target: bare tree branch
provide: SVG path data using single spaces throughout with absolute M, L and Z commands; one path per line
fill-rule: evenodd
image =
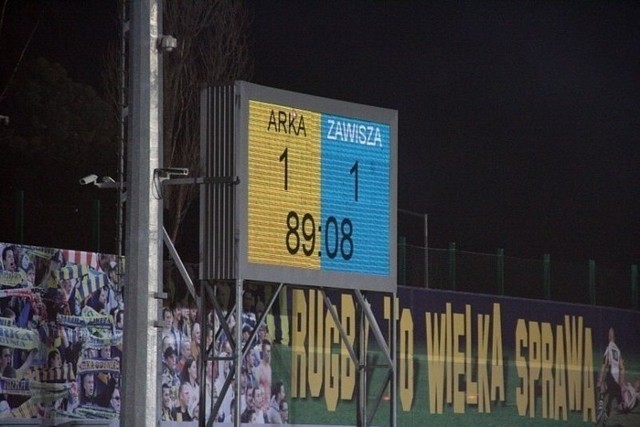
M 3 2 L 2 11 L 0 15 L 0 34 L 1 36 L 2 32 L 4 21 L 5 14 L 7 5 L 9 0 L 6 0 Z
M 206 85 L 247 78 L 251 70 L 248 51 L 248 14 L 242 1 L 226 0 L 195 0 L 187 2 L 174 0 L 164 0 L 164 32 L 178 38 L 178 49 L 164 57 L 164 162 L 165 166 L 188 167 L 193 176 L 200 175 L 199 116 L 200 90 Z M 180 238 L 180 227 L 184 217 L 198 193 L 198 188 L 191 186 L 171 186 L 165 193 L 165 206 L 168 212 L 169 235 L 176 243 Z
M 177 49 L 163 55 L 163 116 L 164 120 L 163 135 L 163 164 L 167 167 L 187 167 L 191 176 L 200 176 L 200 91 L 204 86 L 219 83 L 226 83 L 239 79 L 248 79 L 252 70 L 248 39 L 250 19 L 244 4 L 241 0 L 163 0 L 163 33 L 173 35 L 178 41 Z M 168 186 L 164 188 L 165 219 L 169 235 L 175 244 L 179 243 L 182 222 L 192 203 L 199 194 L 198 187 L 185 185 L 181 186 Z M 103 77 L 107 89 L 106 96 L 119 118 L 118 90 L 119 86 L 117 67 L 118 61 L 117 48 L 105 56 L 106 65 Z
M 15 64 L 11 74 L 0 95 L 0 103 L 3 100 L 12 83 L 14 80 L 19 68 L 23 61 L 24 57 L 40 23 L 42 18 L 43 12 L 41 11 L 35 24 L 25 44 L 22 49 L 19 57 Z M 4 16 L 6 7 L 8 0 L 4 2 L 2 10 L 2 16 L 0 20 L 0 32 L 4 21 Z

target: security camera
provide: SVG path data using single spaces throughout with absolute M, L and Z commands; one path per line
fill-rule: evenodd
M 9 116 L 1 115 L 0 116 L 0 123 L 4 125 L 5 126 L 9 126 L 10 119 Z
M 79 180 L 80 185 L 86 185 L 91 184 L 96 182 L 98 177 L 94 174 L 90 174 L 90 175 L 84 177 Z
M 170 35 L 160 35 L 157 41 L 157 46 L 160 51 L 164 51 L 169 52 L 173 51 L 177 46 L 177 39 Z

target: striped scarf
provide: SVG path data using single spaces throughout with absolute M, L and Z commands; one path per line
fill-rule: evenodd
M 71 250 L 61 250 L 64 257 L 67 261 L 69 263 L 79 264 L 90 267 L 97 270 L 99 268 L 98 259 L 98 255 L 97 253 L 81 251 Z
M 76 289 L 76 303 L 80 304 L 96 291 L 108 285 L 109 281 L 108 276 L 104 273 L 91 269 L 89 269 L 87 274 L 82 277 L 82 280 Z
M 76 378 L 74 372 L 73 366 L 71 362 L 67 362 L 60 368 L 32 367 L 29 372 L 25 376 L 25 378 L 35 381 L 44 382 L 51 382 L 74 381 Z
M 36 331 L 26 329 L 17 327 L 0 325 L 0 345 L 6 347 L 16 348 L 24 350 L 30 350 L 38 348 L 39 342 L 39 337 Z

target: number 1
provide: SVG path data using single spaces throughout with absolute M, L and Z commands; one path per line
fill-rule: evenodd
M 350 170 L 350 174 L 353 175 L 355 175 L 355 201 L 358 201 L 358 161 L 356 161 L 353 166 Z
M 284 188 L 286 192 L 288 189 L 288 148 L 285 148 L 285 149 L 279 158 L 280 162 L 284 161 Z

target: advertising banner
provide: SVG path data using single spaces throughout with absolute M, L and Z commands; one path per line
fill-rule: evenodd
M 117 424 L 120 410 L 120 362 L 122 355 L 122 335 L 124 308 L 120 278 L 119 260 L 113 255 L 0 243 L 2 258 L 0 267 L 0 425 L 8 423 L 10 418 L 27 419 L 39 419 L 42 425 L 56 425 L 62 422 L 103 419 L 105 424 Z
M 597 419 L 601 388 L 598 384 L 608 384 L 609 394 L 617 391 L 606 373 L 610 371 L 619 386 L 620 398 L 611 404 L 609 420 L 617 425 L 640 425 L 640 412 L 634 399 L 640 389 L 640 312 L 541 301 L 399 287 L 397 305 L 398 350 L 397 369 L 397 426 L 445 425 L 496 425 L 593 424 Z M 284 372 L 276 374 L 289 379 L 289 414 L 291 424 L 356 425 L 356 408 L 355 367 L 335 330 L 335 325 L 317 290 L 293 290 L 291 297 L 291 346 L 274 346 L 274 359 L 282 360 Z M 391 297 L 370 293 L 369 299 L 382 331 L 390 327 Z M 356 309 L 352 295 L 344 293 L 332 296 L 343 325 L 354 325 Z M 369 338 L 366 369 L 374 373 L 366 393 L 369 408 L 373 408 L 377 378 L 375 372 L 382 358 Z M 373 421 L 375 425 L 388 425 L 388 389 Z M 603 369 L 602 362 L 608 348 L 610 367 Z
M 640 425 L 640 410 L 635 403 L 640 385 L 640 313 L 600 307 L 401 287 L 398 291 L 395 307 L 397 326 L 397 426 L 452 425 L 587 425 L 597 422 L 600 406 L 608 407 L 608 425 Z M 267 324 L 261 328 L 242 363 L 240 418 L 242 423 L 322 426 L 357 425 L 358 367 L 351 357 L 321 291 L 317 289 L 287 288 L 276 301 L 277 310 L 267 316 Z M 164 421 L 173 422 L 197 419 L 197 401 L 190 396 L 188 368 L 168 368 L 191 358 L 166 349 L 172 346 L 171 332 L 187 340 L 184 327 L 167 330 L 163 343 L 167 361 L 163 383 Z M 367 375 L 367 383 L 363 391 L 372 426 L 390 426 L 390 405 L 393 400 L 386 380 L 388 373 L 384 355 L 373 336 L 371 325 L 365 322 L 366 361 L 361 368 Z M 213 404 L 220 407 L 214 419 L 223 425 L 234 422 L 235 387 L 231 386 L 224 395 L 220 394 L 226 378 L 234 371 L 229 343 L 217 323 L 215 349 L 219 360 L 206 363 L 207 393 L 207 417 Z M 244 314 L 240 323 L 235 321 L 233 312 L 224 311 L 233 332 L 237 326 L 242 328 L 243 343 L 248 339 L 268 299 L 269 285 L 246 284 L 242 302 Z M 326 291 L 349 344 L 357 345 L 359 307 L 351 291 Z M 368 293 L 367 298 L 383 336 L 388 341 L 391 331 L 392 296 L 388 294 Z M 164 310 L 168 319 L 189 317 L 190 309 L 177 307 Z M 221 307 L 234 307 L 230 289 L 223 286 L 219 295 Z M 599 401 L 606 396 L 611 396 L 611 405 Z M 191 382 L 198 388 L 195 370 Z M 607 352 L 608 367 L 602 367 Z
M 637 395 L 640 388 L 640 313 L 636 311 L 456 292 L 399 287 L 395 302 L 390 294 L 371 292 L 365 294 L 384 339 L 391 337 L 391 314 L 395 311 L 397 323 L 396 401 L 398 426 L 448 425 L 583 425 L 596 423 L 601 406 L 608 407 L 608 425 L 640 425 Z M 43 425 L 92 419 L 117 424 L 119 415 L 124 304 L 122 297 L 120 262 L 115 256 L 10 244 L 0 244 L 0 426 L 3 418 L 40 419 Z M 373 336 L 372 325 L 364 321 L 365 343 L 358 343 L 359 307 L 350 290 L 326 292 L 349 343 L 366 346 L 366 358 L 359 367 L 352 359 L 320 290 L 286 286 L 272 306 L 265 325 L 257 325 L 275 287 L 268 284 L 246 283 L 242 297 L 243 317 L 235 320 L 233 289 L 220 285 L 215 292 L 232 334 L 239 327 L 247 350 L 241 369 L 240 421 L 244 423 L 307 425 L 357 425 L 358 369 L 368 375 L 364 390 L 367 415 L 371 414 L 371 425 L 388 426 L 393 395 L 386 381 L 388 372 L 383 353 Z M 224 382 L 235 371 L 233 352 L 219 318 L 208 312 L 208 327 L 201 328 L 197 308 L 187 300 L 163 308 L 162 357 L 161 391 L 162 409 L 159 417 L 165 425 L 197 423 L 201 404 L 208 419 L 215 406 L 214 420 L 219 424 L 234 423 L 235 385 Z M 207 360 L 200 375 L 202 340 L 215 349 L 216 360 Z M 206 402 L 200 402 L 200 386 L 205 388 Z

